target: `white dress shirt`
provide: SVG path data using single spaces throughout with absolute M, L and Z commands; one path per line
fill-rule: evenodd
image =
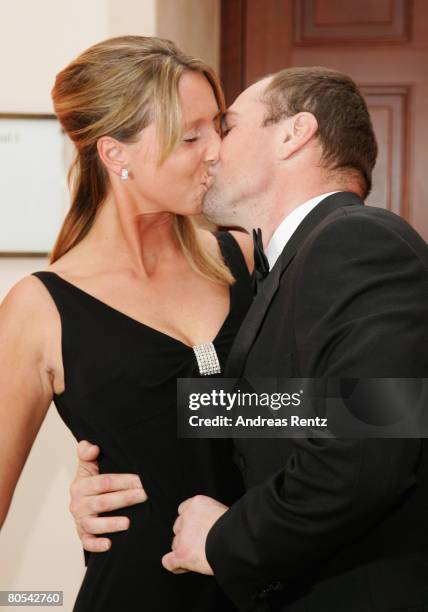
M 269 263 L 270 270 L 271 270 L 282 252 L 285 246 L 300 224 L 309 213 L 323 200 L 334 193 L 338 193 L 338 191 L 334 191 L 319 195 L 305 202 L 300 205 L 287 215 L 275 231 L 265 250 L 265 253 Z

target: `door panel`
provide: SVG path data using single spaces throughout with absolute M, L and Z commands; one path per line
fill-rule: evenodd
M 357 82 L 366 98 L 379 145 L 379 157 L 374 173 L 374 187 L 367 203 L 389 209 L 405 218 L 428 240 L 428 190 L 426 178 L 428 163 L 427 143 L 428 139 L 428 2 L 420 0 L 314 0 L 222 0 L 222 33 L 223 39 L 221 68 L 227 99 L 229 103 L 247 86 L 263 76 L 286 67 L 322 65 L 347 73 Z

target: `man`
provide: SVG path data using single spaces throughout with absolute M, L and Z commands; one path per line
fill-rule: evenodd
M 369 192 L 377 148 L 366 106 L 355 84 L 343 74 L 320 68 L 287 69 L 252 86 L 239 96 L 227 113 L 222 150 L 204 206 L 206 215 L 219 224 L 261 230 L 271 273 L 263 280 L 267 265 L 258 248 L 258 257 L 265 268 L 257 271 L 257 295 L 237 337 L 228 362 L 226 377 L 328 378 L 425 377 L 428 371 L 428 256 L 426 244 L 402 219 L 384 210 L 365 206 L 363 200 Z M 177 573 L 188 570 L 214 575 L 225 591 L 242 610 L 278 610 L 290 612 L 366 612 L 424 610 L 428 603 L 428 532 L 425 515 L 428 504 L 428 448 L 424 439 L 359 439 L 306 438 L 289 440 L 237 439 L 235 444 L 248 492 L 230 508 L 202 495 L 182 502 L 174 529 L 173 549 L 161 560 L 166 568 Z M 95 449 L 82 447 L 82 455 Z

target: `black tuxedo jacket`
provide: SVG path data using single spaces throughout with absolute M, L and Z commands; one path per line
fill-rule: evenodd
M 208 533 L 206 555 L 219 583 L 238 606 L 245 610 L 283 610 L 289 612 L 385 612 L 391 610 L 428 611 L 428 447 L 426 439 L 311 439 L 236 439 L 237 459 L 248 489 L 245 495 L 226 512 Z M 350 377 L 428 377 L 428 246 L 402 218 L 382 209 L 365 206 L 355 194 L 344 192 L 328 196 L 301 223 L 263 284 L 235 340 L 225 375 L 229 377 L 331 378 Z

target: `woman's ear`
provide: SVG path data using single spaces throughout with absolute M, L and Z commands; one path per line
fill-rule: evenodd
M 281 140 L 279 147 L 279 156 L 281 160 L 285 160 L 303 148 L 318 132 L 318 123 L 314 115 L 308 112 L 301 112 L 281 123 L 279 127 L 281 130 L 280 136 Z
M 97 142 L 97 148 L 99 156 L 101 160 L 108 170 L 120 176 L 123 167 L 127 166 L 127 158 L 125 150 L 122 143 L 108 136 L 103 136 Z

